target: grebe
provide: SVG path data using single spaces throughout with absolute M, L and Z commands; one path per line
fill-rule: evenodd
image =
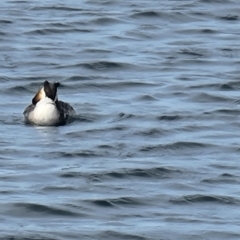
M 39 90 L 32 100 L 32 104 L 25 109 L 23 113 L 25 118 L 25 122 L 28 123 L 41 126 L 52 126 L 65 125 L 69 117 L 76 115 L 75 110 L 68 103 L 58 100 L 57 89 L 61 84 L 58 82 L 52 83 L 45 81 L 42 88 Z

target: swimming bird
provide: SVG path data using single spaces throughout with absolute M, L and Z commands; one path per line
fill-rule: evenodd
M 76 113 L 72 106 L 65 102 L 58 100 L 57 89 L 61 84 L 58 82 L 52 83 L 45 81 L 42 88 L 35 95 L 32 100 L 32 104 L 29 105 L 23 112 L 26 124 L 27 123 L 42 126 L 54 126 L 63 125 L 67 123 L 68 118 L 75 115 Z

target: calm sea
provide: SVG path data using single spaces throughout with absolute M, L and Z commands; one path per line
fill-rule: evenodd
M 240 235 L 240 135 L 240 9 L 238 0 L 145 0 L 131 1 L 113 0 L 57 1 L 3 0 L 0 4 L 0 205 L 0 239 L 13 240 L 122 240 L 240 240 Z M 24 125 L 22 112 L 45 80 L 60 82 L 59 99 L 70 103 L 79 115 L 74 122 L 62 127 L 37 127 Z

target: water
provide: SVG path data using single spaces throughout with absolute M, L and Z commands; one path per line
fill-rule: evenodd
M 240 221 L 239 160 L 240 146 L 239 69 L 240 43 L 239 4 L 238 0 L 134 1 L 86 1 L 1 1 L 0 34 L 0 71 L 0 122 L 1 126 L 0 149 L 0 239 L 18 240 L 43 239 L 115 239 L 148 240 L 152 239 L 171 240 L 240 239 L 239 227 Z M 22 113 L 44 80 L 61 82 L 63 86 L 59 90 L 59 98 L 70 103 L 78 114 L 76 121 L 63 127 L 33 127 L 24 124 Z

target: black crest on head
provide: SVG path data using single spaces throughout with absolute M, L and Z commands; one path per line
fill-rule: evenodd
M 51 83 L 47 81 L 45 81 L 44 84 L 44 89 L 46 96 L 54 101 L 56 97 L 57 92 L 57 88 L 61 85 L 60 84 L 59 82 Z

